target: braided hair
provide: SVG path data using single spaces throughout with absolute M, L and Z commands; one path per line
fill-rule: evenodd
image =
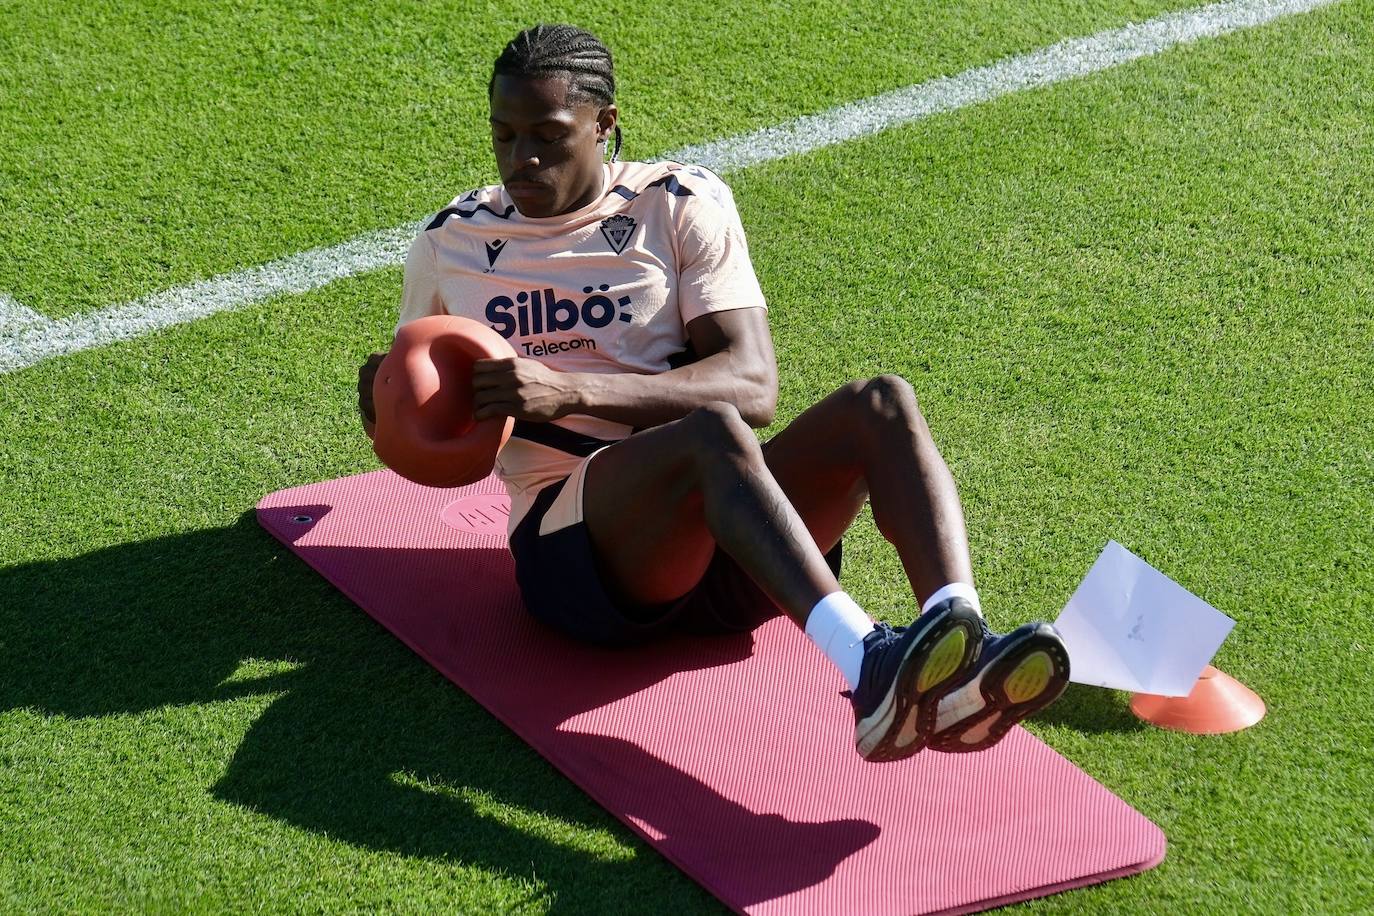
M 507 44 L 495 62 L 489 88 L 490 97 L 497 76 L 532 78 L 564 73 L 568 79 L 570 92 L 604 105 L 614 104 L 615 84 L 611 52 L 596 36 L 585 30 L 567 24 L 539 24 L 521 32 Z M 614 145 L 610 161 L 616 162 L 622 146 L 621 130 L 618 124 L 614 127 Z

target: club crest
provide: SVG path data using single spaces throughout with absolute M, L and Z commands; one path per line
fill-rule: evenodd
M 618 214 L 602 221 L 600 225 L 601 231 L 610 246 L 617 254 L 622 253 L 633 234 L 636 224 L 634 219 L 624 215 Z

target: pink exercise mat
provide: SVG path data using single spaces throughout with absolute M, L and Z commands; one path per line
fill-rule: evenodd
M 1024 729 L 1017 728 L 995 749 L 965 756 L 925 752 L 897 764 L 865 764 L 852 748 L 852 717 L 839 675 L 789 620 L 778 616 L 748 635 L 710 638 L 681 637 L 630 650 L 592 648 L 569 641 L 531 620 L 522 609 L 505 540 L 506 498 L 496 479 L 453 490 L 429 489 L 382 471 L 276 492 L 257 506 L 264 527 L 510 728 L 648 842 L 731 908 L 748 913 L 911 913 L 983 909 L 1147 870 L 1163 858 L 1166 839 L 1156 826 Z

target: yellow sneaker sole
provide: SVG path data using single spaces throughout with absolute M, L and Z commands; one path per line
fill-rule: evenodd
M 1054 673 L 1054 664 L 1046 652 L 1035 652 L 1025 657 L 1004 681 L 1003 688 L 1008 699 L 1014 703 L 1023 703 L 1034 699 L 1045 691 Z
M 967 633 L 963 627 L 956 627 L 944 636 L 931 651 L 917 679 L 917 689 L 923 693 L 947 679 L 958 669 L 963 659 L 967 642 Z

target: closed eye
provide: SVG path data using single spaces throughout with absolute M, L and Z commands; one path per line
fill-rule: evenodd
M 535 142 L 546 145 L 552 145 L 561 143 L 567 140 L 571 133 L 566 126 L 556 122 L 546 122 L 539 125 L 531 126 L 529 135 Z M 492 118 L 491 123 L 493 142 L 503 144 L 514 142 L 518 132 L 510 125 Z

